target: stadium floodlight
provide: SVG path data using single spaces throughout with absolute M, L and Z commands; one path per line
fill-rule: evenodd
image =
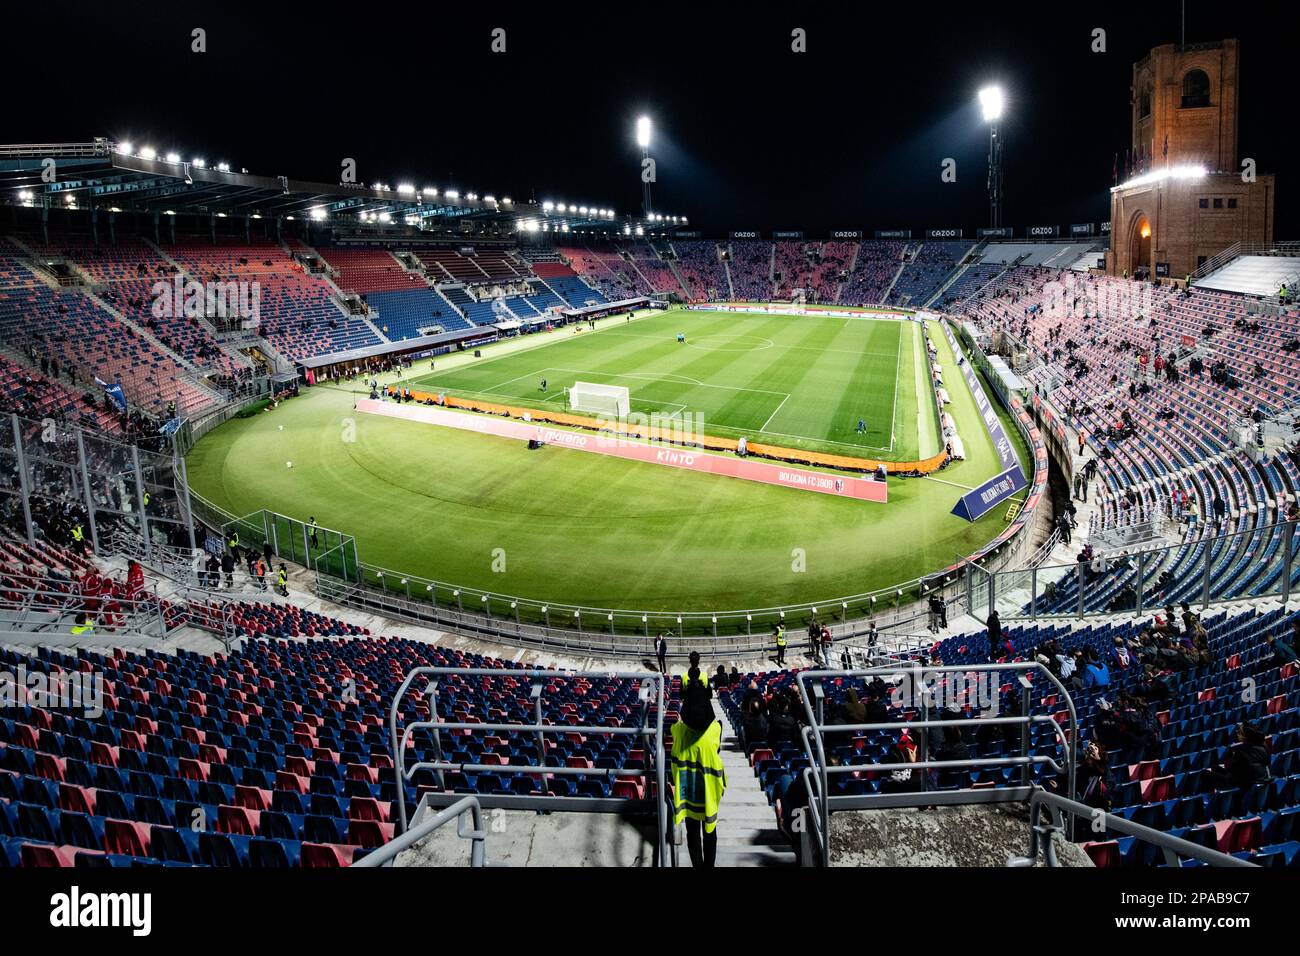
M 454 200 L 459 199 L 459 191 L 452 189 L 454 190 L 448 190 L 445 192 L 445 196 L 447 199 Z
M 202 158 L 195 158 L 191 161 L 191 165 L 201 169 L 206 168 L 206 160 Z
M 140 156 L 143 159 L 152 161 L 156 156 L 156 152 L 152 147 L 146 146 L 141 149 Z
M 493 194 L 486 194 L 483 198 L 484 203 L 495 203 L 496 200 Z
M 175 152 L 170 152 L 166 154 L 166 161 L 173 164 L 182 162 L 179 154 Z
M 224 162 L 218 162 L 216 166 L 217 170 L 223 172 L 229 172 L 230 168 L 229 164 Z
M 1002 140 L 999 129 L 999 122 L 1004 110 L 1004 95 L 1000 86 L 992 85 L 981 89 L 978 94 L 984 121 L 989 124 L 988 185 L 990 212 L 990 228 L 1001 228 L 1002 220 L 1003 186 Z
M 24 202 L 29 201 L 34 197 L 30 190 L 19 190 L 18 195 L 19 200 Z
M 998 120 L 1002 115 L 1004 103 L 1003 91 L 997 86 L 989 86 L 980 90 L 978 94 L 979 101 L 981 105 L 984 121 L 991 122 Z
M 406 183 L 402 183 L 397 187 L 397 191 L 402 194 L 414 194 L 416 190 L 412 184 Z
M 309 213 L 311 219 L 317 221 L 323 221 L 326 217 L 326 211 L 324 207 L 316 206 L 311 209 Z
M 133 148 L 132 144 L 128 142 L 118 144 L 116 151 L 124 155 L 131 155 Z
M 636 136 L 637 144 L 643 149 L 649 148 L 651 138 L 652 124 L 649 116 L 642 116 L 637 120 L 636 127 Z

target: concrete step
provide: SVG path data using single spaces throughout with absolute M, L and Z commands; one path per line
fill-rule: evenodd
M 770 847 L 754 847 L 738 849 L 729 849 L 720 844 L 718 848 L 716 862 L 719 867 L 742 867 L 793 866 L 797 865 L 797 858 L 793 850 L 780 851 Z M 689 856 L 686 863 L 689 865 Z

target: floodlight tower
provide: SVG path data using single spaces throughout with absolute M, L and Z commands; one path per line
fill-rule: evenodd
M 652 125 L 649 117 L 643 115 L 636 122 L 636 140 L 641 149 L 642 161 L 643 216 L 649 217 L 651 209 L 651 195 L 650 182 L 646 180 L 644 173 L 645 167 L 645 160 L 649 158 L 648 150 L 650 146 Z
M 997 86 L 989 86 L 980 90 L 978 96 L 982 111 L 984 121 L 989 124 L 988 185 L 990 212 L 990 227 L 999 228 L 1002 224 L 1003 180 L 1002 155 L 1003 145 L 999 130 L 999 121 L 1003 111 L 1004 99 L 1002 89 Z

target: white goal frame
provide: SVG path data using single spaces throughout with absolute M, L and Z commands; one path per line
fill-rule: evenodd
M 567 391 L 568 408 L 572 411 L 590 412 L 620 418 L 626 418 L 630 411 L 630 395 L 627 387 L 576 381 Z

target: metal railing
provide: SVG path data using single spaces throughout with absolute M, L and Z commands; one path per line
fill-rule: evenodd
M 1130 614 L 1138 616 L 1156 609 L 1185 602 L 1204 611 L 1214 604 L 1271 598 L 1286 606 L 1300 575 L 1300 522 L 1279 521 L 1243 530 L 1214 533 L 1215 521 L 1193 520 L 1177 543 L 1153 548 L 1148 541 L 1130 545 L 1120 551 L 1100 553 L 1090 562 L 1038 566 L 1022 570 L 985 572 L 978 569 L 972 572 L 968 612 L 982 620 L 995 608 L 1003 620 L 1080 619 L 1093 615 Z
M 1029 803 L 1029 849 L 1025 857 L 1013 857 L 1007 864 L 1013 867 L 1032 867 L 1038 864 L 1040 856 L 1049 868 L 1059 866 L 1052 837 L 1058 834 L 1066 837 L 1075 819 L 1098 825 L 1104 824 L 1104 830 L 1130 836 L 1163 850 L 1165 864 L 1178 868 L 1184 859 L 1194 859 L 1212 866 L 1233 867 L 1256 867 L 1253 863 L 1131 821 L 1118 815 L 1105 812 L 1040 788 L 1034 791 Z M 1043 811 L 1048 812 L 1048 823 L 1040 822 Z
M 409 827 L 404 833 L 353 863 L 353 867 L 371 868 L 390 867 L 401 853 L 413 847 L 452 820 L 457 822 L 457 837 L 471 842 L 469 867 L 482 867 L 490 865 L 486 859 L 486 832 L 483 825 L 481 805 L 475 795 L 466 795 L 435 813 L 425 797 L 418 805 Z M 464 827 L 465 816 L 470 818 L 469 828 Z
M 795 675 L 807 722 L 801 735 L 809 766 L 805 773 L 810 812 L 805 831 L 822 866 L 829 866 L 832 858 L 831 817 L 834 811 L 1014 802 L 1027 802 L 1033 790 L 1031 768 L 1040 764 L 1065 777 L 1069 793 L 1074 794 L 1077 760 L 1078 720 L 1073 701 L 1064 685 L 1044 665 L 1034 662 L 998 664 L 926 666 L 919 664 L 890 664 L 849 671 L 804 671 Z M 928 715 L 940 709 L 933 704 L 928 681 L 988 673 L 995 675 L 1005 672 L 1020 673 L 1020 714 L 1011 716 L 981 716 L 976 720 L 933 720 Z M 916 711 L 923 719 L 853 724 L 828 724 L 825 719 L 825 693 L 822 681 L 852 678 L 882 678 L 900 687 L 910 681 L 909 700 L 897 701 L 900 708 Z M 932 727 L 954 727 L 969 729 L 978 726 L 1020 726 L 1018 756 L 956 759 L 931 759 L 926 732 Z M 918 757 L 917 761 L 830 765 L 825 735 L 906 730 L 921 730 L 917 737 Z M 832 796 L 829 786 L 833 777 L 894 769 L 918 773 L 919 789 L 902 792 L 881 792 Z M 927 771 L 1001 767 L 1020 768 L 1020 780 L 1018 786 L 930 790 Z M 1052 715 L 1032 715 L 1028 674 L 1040 674 L 1054 686 L 1069 717 L 1065 728 Z M 1035 725 L 1050 727 L 1063 757 L 1058 761 L 1054 755 L 1034 753 L 1029 729 Z
M 460 799 L 446 787 L 446 773 L 523 773 L 535 777 L 543 790 L 547 778 L 558 776 L 596 777 L 608 780 L 654 778 L 655 790 L 643 798 L 560 796 L 547 792 L 542 794 L 478 795 L 478 805 L 490 809 L 627 813 L 654 812 L 657 825 L 658 866 L 673 865 L 668 830 L 671 817 L 664 757 L 665 676 L 660 673 L 422 666 L 409 671 L 389 706 L 389 731 L 399 817 L 399 833 L 406 834 L 415 827 L 415 819 L 408 820 L 407 787 L 421 770 L 434 772 L 440 792 L 424 793 L 418 805 L 453 807 Z M 548 682 L 589 679 L 637 681 L 640 709 L 635 726 L 621 726 L 544 723 L 542 705 Z M 533 706 L 533 722 L 484 722 L 444 720 L 439 715 L 439 678 L 453 676 L 531 681 L 529 696 Z M 546 737 L 570 734 L 630 737 L 643 740 L 647 764 L 643 769 L 547 766 Z M 458 762 L 444 758 L 442 734 L 500 733 L 532 734 L 536 744 L 536 763 L 504 762 L 491 764 Z M 426 677 L 431 679 L 421 690 L 430 718 L 406 723 L 399 734 L 398 713 L 415 680 Z M 414 747 L 415 732 L 430 731 L 433 743 L 433 759 L 407 764 L 407 747 Z

